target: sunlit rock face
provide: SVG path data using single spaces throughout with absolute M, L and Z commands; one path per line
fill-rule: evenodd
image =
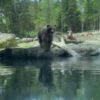
M 2 33 L 0 31 L 0 48 L 4 48 L 16 46 L 15 34 L 14 36 L 14 34 Z

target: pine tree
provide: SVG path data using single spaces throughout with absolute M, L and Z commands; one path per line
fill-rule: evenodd
M 79 12 L 77 6 L 77 1 L 75 0 L 62 0 L 62 30 L 66 32 L 69 28 L 70 29 L 74 32 L 80 31 L 81 27 L 80 29 L 80 25 Z
M 62 0 L 61 5 L 61 27 L 62 31 L 66 32 L 68 29 L 68 1 L 70 0 Z

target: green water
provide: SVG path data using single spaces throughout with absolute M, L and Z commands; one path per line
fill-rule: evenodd
M 0 100 L 100 100 L 100 57 L 95 57 L 93 58 L 80 58 L 76 59 L 76 58 L 65 59 L 45 60 L 23 60 L 25 61 L 19 60 L 9 60 L 1 61 L 0 66 Z

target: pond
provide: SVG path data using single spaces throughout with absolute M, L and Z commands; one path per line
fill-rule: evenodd
M 46 59 L 38 60 L 33 60 L 35 59 L 27 60 L 5 60 L 1 61 L 0 66 L 0 100 L 99 100 L 100 98 L 100 57 L 94 57 L 90 58 L 86 57 L 78 58 L 77 59 L 73 57 L 74 58 L 63 59 L 45 60 Z

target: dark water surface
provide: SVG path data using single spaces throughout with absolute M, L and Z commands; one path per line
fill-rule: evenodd
M 0 66 L 0 100 L 100 100 L 100 57 L 94 57 L 92 58 L 80 58 L 76 59 L 76 58 L 65 59 L 45 60 L 20 60 L 9 60 L 1 61 Z

